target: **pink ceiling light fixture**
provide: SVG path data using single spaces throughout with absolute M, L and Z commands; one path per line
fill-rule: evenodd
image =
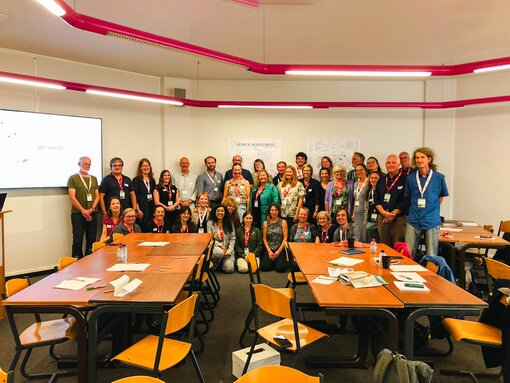
M 158 103 L 166 105 L 179 106 L 186 106 L 204 108 L 239 108 L 262 109 L 317 109 L 340 108 L 409 108 L 436 109 L 457 108 L 471 105 L 510 102 L 510 95 L 462 100 L 434 102 L 336 102 L 304 102 L 258 101 L 223 101 L 183 99 L 123 89 L 104 87 L 94 85 L 58 80 L 0 71 L 0 82 L 4 82 L 19 85 L 25 85 L 55 89 L 62 89 L 72 91 L 83 92 L 96 95 L 114 97 L 138 101 Z
M 174 50 L 207 58 L 229 64 L 237 65 L 255 73 L 267 75 L 296 75 L 351 76 L 402 77 L 451 76 L 461 75 L 475 72 L 481 69 L 504 70 L 510 63 L 510 57 L 506 57 L 482 61 L 453 65 L 424 65 L 420 66 L 404 65 L 321 65 L 265 64 L 169 38 L 77 13 L 63 0 L 36 0 L 71 26 L 86 31 L 108 36 L 120 38 L 150 46 Z M 248 3 L 259 2 L 254 0 L 238 0 L 239 2 Z

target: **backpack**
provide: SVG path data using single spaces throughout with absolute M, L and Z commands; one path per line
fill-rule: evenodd
M 432 379 L 433 371 L 430 366 L 420 361 L 409 361 L 402 355 L 384 348 L 378 356 L 376 365 L 374 369 L 374 376 L 373 383 L 430 383 Z

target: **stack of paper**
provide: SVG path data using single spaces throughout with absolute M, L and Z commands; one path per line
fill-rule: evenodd
M 351 285 L 356 288 L 376 287 L 387 283 L 383 278 L 377 275 L 371 275 L 366 272 L 362 271 L 358 271 L 356 272 L 346 273 L 342 273 L 339 277 L 339 281 L 347 285 Z
M 110 284 L 114 287 L 114 291 L 113 295 L 116 297 L 122 297 L 136 290 L 141 283 L 142 285 L 142 281 L 138 279 L 134 279 L 131 283 L 128 275 L 124 275 L 117 279 L 110 282 Z
M 343 273 L 350 273 L 354 272 L 354 269 L 350 268 L 344 268 L 328 267 L 328 271 L 329 277 L 337 278 Z
M 138 246 L 153 247 L 160 247 L 165 246 L 171 242 L 158 242 L 146 241 L 139 244 L 138 245 Z
M 350 258 L 348 257 L 340 257 L 336 259 L 329 262 L 330 263 L 336 266 L 340 266 L 349 267 L 363 262 L 363 260 Z
M 319 275 L 321 276 L 319 276 L 310 282 L 317 284 L 328 285 L 329 285 L 333 283 L 338 280 L 338 278 L 325 276 Z
M 77 278 L 75 278 L 71 280 L 64 280 L 57 285 L 53 287 L 55 288 L 71 290 L 79 290 L 83 288 L 100 280 L 100 278 L 75 277 Z
M 118 263 L 120 264 L 116 264 L 106 270 L 109 271 L 115 271 L 119 272 L 132 271 L 143 271 L 151 265 L 147 263 Z

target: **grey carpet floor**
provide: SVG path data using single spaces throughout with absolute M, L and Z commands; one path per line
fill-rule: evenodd
M 218 274 L 221 285 L 221 299 L 215 311 L 215 318 L 211 325 L 209 333 L 205 335 L 205 351 L 197 357 L 207 382 L 231 383 L 235 381 L 232 371 L 232 352 L 239 349 L 238 340 L 244 325 L 244 319 L 250 308 L 249 279 L 247 275 L 234 274 L 230 275 Z M 426 357 L 434 366 L 434 381 L 445 382 L 469 382 L 469 378 L 439 376 L 439 368 L 455 368 L 485 371 L 481 352 L 479 347 L 456 342 L 453 354 L 447 357 Z M 349 321 L 346 334 L 333 336 L 305 350 L 298 366 L 300 370 L 312 375 L 317 374 L 318 370 L 308 369 L 305 364 L 306 355 L 330 355 L 349 356 L 355 351 L 357 338 L 354 330 Z M 321 369 L 327 383 L 339 382 L 366 383 L 372 382 L 374 360 L 370 354 L 364 369 Z M 10 365 L 14 352 L 14 345 L 8 321 L 0 319 L 0 366 L 5 370 Z M 161 378 L 166 382 L 198 382 L 191 361 L 187 360 L 184 365 L 164 372 Z M 118 368 L 99 368 L 98 373 L 98 382 L 111 382 L 122 377 L 143 374 L 140 370 L 124 367 Z M 38 371 L 55 369 L 55 364 L 44 349 L 34 351 L 28 369 L 32 371 Z M 270 273 L 262 273 L 263 282 L 274 287 L 283 287 L 286 281 L 286 274 Z M 306 286 L 297 287 L 298 302 L 313 302 L 313 297 Z M 281 356 L 282 365 L 290 366 L 293 362 L 293 355 L 283 352 Z M 320 313 L 306 314 L 306 319 L 326 319 L 334 322 L 337 318 L 326 318 Z M 76 376 L 59 377 L 58 382 L 76 382 Z M 431 341 L 431 346 L 444 349 L 446 341 Z M 29 324 L 31 318 L 20 318 L 20 328 Z M 27 381 L 16 371 L 15 382 Z M 72 354 L 73 344 L 60 346 Z M 101 349 L 108 350 L 109 342 L 103 342 Z M 494 382 L 498 380 L 480 379 L 481 382 Z M 248 335 L 246 344 L 250 344 L 253 338 Z

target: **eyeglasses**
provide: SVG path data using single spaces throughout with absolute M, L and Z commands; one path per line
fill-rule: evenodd
M 120 164 L 113 164 L 112 167 L 121 167 L 124 165 Z
M 136 216 L 134 215 L 126 215 L 125 218 L 130 219 L 136 219 Z

